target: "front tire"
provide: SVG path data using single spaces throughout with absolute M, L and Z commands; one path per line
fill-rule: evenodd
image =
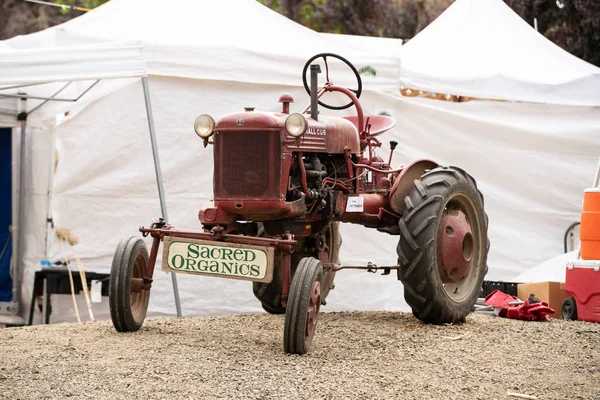
M 321 303 L 321 291 L 323 276 L 323 269 L 320 262 L 316 259 L 312 257 L 304 257 L 299 263 L 293 278 L 286 311 L 284 330 L 284 349 L 286 353 L 302 355 L 308 352 L 316 330 Z
M 134 332 L 140 329 L 145 319 L 149 303 L 150 290 L 143 289 L 137 292 L 132 291 L 132 279 L 143 279 L 149 260 L 148 252 L 144 241 L 133 237 L 121 240 L 116 250 L 113 259 L 109 281 L 109 305 L 112 322 L 116 330 L 120 332 Z
M 405 210 L 399 222 L 400 238 L 397 250 L 400 266 L 398 276 L 404 285 L 404 295 L 415 316 L 424 322 L 435 324 L 463 322 L 465 318 L 474 308 L 484 277 L 487 272 L 487 256 L 489 248 L 489 242 L 487 234 L 488 218 L 484 211 L 483 197 L 477 188 L 475 180 L 461 169 L 454 167 L 438 167 L 422 175 L 420 179 L 414 181 L 414 186 L 411 192 L 405 199 Z

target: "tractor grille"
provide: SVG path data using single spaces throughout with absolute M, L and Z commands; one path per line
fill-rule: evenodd
M 215 145 L 214 149 L 215 165 L 214 185 L 216 198 L 224 199 L 243 198 L 278 198 L 280 193 L 279 185 L 280 175 L 280 153 L 279 132 L 273 131 L 223 131 L 215 135 Z

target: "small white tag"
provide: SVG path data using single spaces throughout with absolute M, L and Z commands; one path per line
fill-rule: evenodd
M 362 197 L 357 196 L 355 197 L 349 197 L 347 201 L 346 208 L 346 212 L 363 212 L 364 208 L 364 198 Z
M 101 288 L 102 290 L 102 282 L 97 280 L 92 280 L 91 283 L 91 302 L 94 303 L 101 303 L 102 301 Z

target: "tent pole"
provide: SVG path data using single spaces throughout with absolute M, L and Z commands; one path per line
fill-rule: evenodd
M 600 187 L 600 159 L 599 157 L 598 163 L 597 170 L 596 168 L 596 173 L 592 186 L 592 188 L 595 188 Z
M 21 124 L 19 168 L 19 200 L 18 211 L 17 234 L 13 236 L 17 238 L 16 254 L 14 258 L 15 262 L 15 269 L 13 279 L 13 301 L 17 306 L 17 312 L 20 312 L 21 290 L 21 280 L 24 267 L 24 247 L 25 231 L 24 227 L 25 211 L 25 199 L 26 193 L 25 189 L 26 147 L 26 139 L 27 113 L 26 109 L 27 97 L 21 97 L 21 111 L 17 117 Z
M 56 170 L 56 130 L 57 128 L 55 119 L 52 127 L 50 155 L 50 160 L 47 195 L 46 227 L 44 260 L 48 260 L 50 252 L 50 231 L 54 228 L 53 221 L 52 203 L 54 178 Z
M 154 124 L 147 76 L 142 77 L 142 82 L 144 93 L 148 121 L 153 154 L 156 178 L 158 189 L 162 215 L 165 222 L 168 223 L 168 218 L 161 171 Z M 178 318 L 182 316 L 176 274 L 171 273 L 174 294 L 177 314 Z

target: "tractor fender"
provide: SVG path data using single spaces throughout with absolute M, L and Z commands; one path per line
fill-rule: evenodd
M 414 181 L 420 178 L 426 170 L 430 170 L 436 168 L 439 164 L 433 161 L 425 159 L 420 159 L 415 161 L 414 161 L 402 169 L 396 177 L 389 195 L 389 201 L 390 207 L 395 214 L 402 215 L 405 207 L 404 198 L 409 195 L 414 185 Z

